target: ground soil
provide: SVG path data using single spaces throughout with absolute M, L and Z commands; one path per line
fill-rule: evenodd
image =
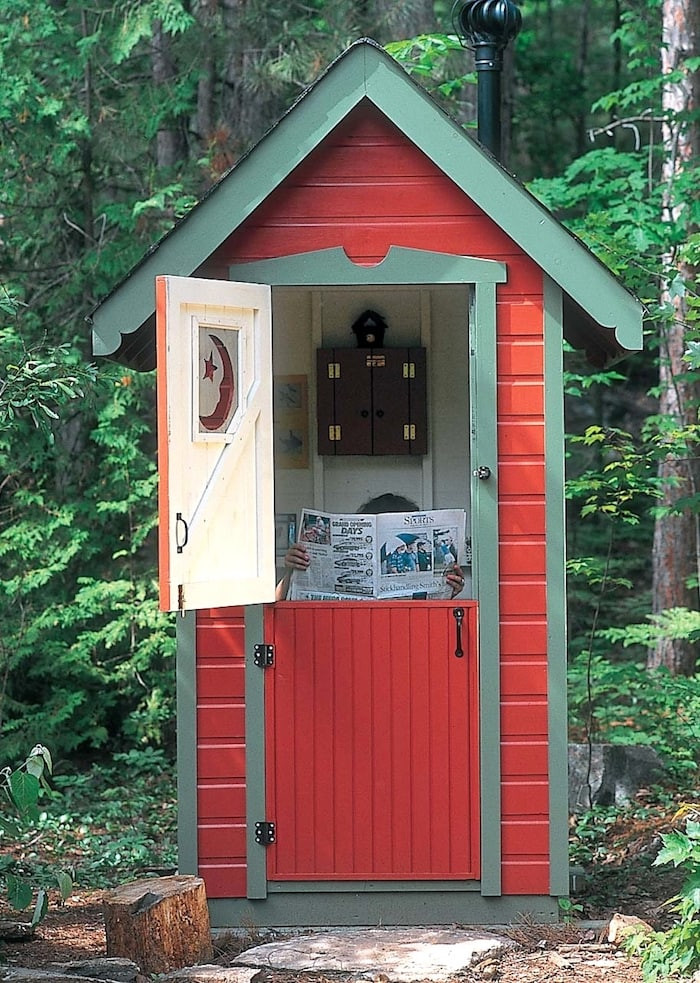
M 618 819 L 606 833 L 607 852 L 599 850 L 594 862 L 590 863 L 572 901 L 575 906 L 570 923 L 537 926 L 524 919 L 506 928 L 506 933 L 517 945 L 499 959 L 488 959 L 463 975 L 462 980 L 497 980 L 503 983 L 577 983 L 605 979 L 607 983 L 640 983 L 642 976 L 637 962 L 606 941 L 605 926 L 615 912 L 638 917 L 659 929 L 669 927 L 671 915 L 663 903 L 679 889 L 679 872 L 651 865 L 660 844 L 659 834 L 670 827 L 672 811 L 670 807 L 666 818 L 656 810 L 645 818 L 642 811 Z M 54 904 L 31 941 L 2 944 L 0 960 L 10 965 L 41 968 L 49 964 L 106 955 L 104 924 L 101 905 L 102 891 L 76 894 L 60 907 Z M 242 949 L 264 940 L 251 931 L 243 938 L 235 934 L 217 940 L 215 962 L 226 966 Z M 326 983 L 323 974 L 297 974 L 262 971 L 258 983 Z M 0 919 L 18 916 L 0 905 Z M 332 983 L 343 983 L 348 980 L 334 975 Z

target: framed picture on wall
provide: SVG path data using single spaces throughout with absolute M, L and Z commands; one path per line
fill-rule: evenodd
M 283 375 L 273 377 L 273 425 L 275 462 L 277 467 L 288 469 L 304 469 L 309 467 L 308 383 L 308 377 L 304 375 Z

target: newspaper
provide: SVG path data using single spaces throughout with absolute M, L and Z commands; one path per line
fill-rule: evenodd
M 450 599 L 452 591 L 445 578 L 455 565 L 463 565 L 466 560 L 465 537 L 467 512 L 459 509 L 382 513 L 376 515 L 354 514 L 335 514 L 303 509 L 299 521 L 299 540 L 307 547 L 311 560 L 307 571 L 292 571 L 288 596 L 290 600 L 394 599 L 399 598 L 430 599 Z

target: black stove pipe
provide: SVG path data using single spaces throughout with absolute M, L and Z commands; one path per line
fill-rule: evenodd
M 455 0 L 452 10 L 453 26 L 463 44 L 474 51 L 477 76 L 477 134 L 479 141 L 499 159 L 501 155 L 501 76 L 503 65 L 503 49 L 517 35 L 522 23 L 522 17 L 519 7 L 511 0 Z

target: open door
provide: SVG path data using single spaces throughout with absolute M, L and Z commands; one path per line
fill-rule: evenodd
M 275 579 L 272 421 L 271 308 L 269 285 L 165 276 L 156 278 L 157 332 L 160 605 L 163 610 L 184 610 L 274 601 Z

